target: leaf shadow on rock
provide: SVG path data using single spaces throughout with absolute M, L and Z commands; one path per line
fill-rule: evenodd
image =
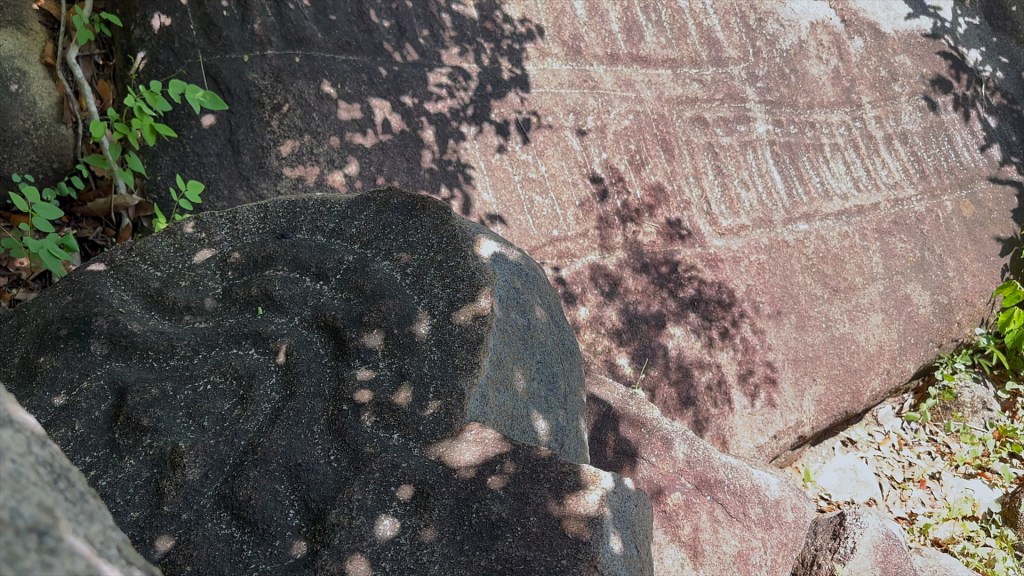
M 505 222 L 499 213 L 479 213 L 473 197 L 474 165 L 466 156 L 466 145 L 482 133 L 493 134 L 498 143 L 493 153 L 502 154 L 513 139 L 529 145 L 531 132 L 541 127 L 540 115 L 525 104 L 532 85 L 526 66 L 527 47 L 544 39 L 544 28 L 530 19 L 509 14 L 498 0 L 402 2 L 379 0 L 297 3 L 240 0 L 226 8 L 215 2 L 182 4 L 175 0 L 136 0 L 135 45 L 149 54 L 147 78 L 178 75 L 219 92 L 233 109 L 218 116 L 227 126 L 190 129 L 188 151 L 162 151 L 151 159 L 157 166 L 153 180 L 163 189 L 183 165 L 210 186 L 207 208 L 224 208 L 283 194 L 332 191 L 351 192 L 388 184 L 441 197 L 460 213 L 487 225 Z M 151 15 L 157 10 L 182 26 L 153 33 Z M 174 126 L 195 126 L 194 118 L 180 118 Z
M 983 153 L 995 152 L 998 156 L 1000 165 L 1016 173 L 1015 177 L 989 177 L 990 182 L 1011 188 L 1016 193 L 1017 205 L 1010 215 L 1019 228 L 1024 226 L 1024 90 L 1024 16 L 1016 16 L 1006 11 L 1008 4 L 992 1 L 975 6 L 953 1 L 949 19 L 937 7 L 920 0 L 904 0 L 910 10 L 906 19 L 925 17 L 931 20 L 932 28 L 924 36 L 945 41 L 947 48 L 936 53 L 946 62 L 947 72 L 933 75 L 928 81 L 929 91 L 921 96 L 929 110 L 936 114 L 942 114 L 944 101 L 966 123 L 978 123 L 984 135 L 978 150 Z M 1010 257 L 1003 269 L 1004 275 L 1020 276 L 1024 271 L 1024 243 L 1020 235 L 999 238 L 1001 257 Z
M 682 422 L 699 435 L 718 445 L 737 441 L 713 426 L 717 419 L 730 416 L 737 406 L 775 406 L 779 387 L 774 364 L 766 358 L 766 337 L 750 310 L 729 283 L 716 277 L 714 271 L 687 259 L 686 254 L 702 245 L 695 227 L 682 215 L 664 213 L 668 192 L 662 184 L 652 183 L 638 193 L 630 190 L 622 173 L 613 168 L 588 176 L 597 208 L 595 225 L 599 252 L 609 257 L 591 261 L 569 275 L 556 266 L 548 274 L 558 289 L 571 322 L 583 341 L 589 369 L 621 383 L 641 388 L 666 417 Z M 596 466 L 626 474 L 635 462 L 636 450 L 618 431 L 613 414 L 601 410 L 590 430 L 591 456 Z

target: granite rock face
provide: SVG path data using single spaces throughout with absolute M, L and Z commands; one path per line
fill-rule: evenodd
M 0 356 L 17 359 L 0 369 L 0 378 L 18 374 L 16 393 L 93 484 L 141 553 L 168 573 L 229 574 L 241 566 L 277 574 L 477 574 L 496 570 L 511 574 L 650 574 L 650 510 L 648 499 L 619 476 L 588 467 L 582 368 L 577 344 L 541 269 L 523 252 L 431 198 L 388 188 L 356 195 L 285 198 L 191 218 L 149 239 L 104 254 L 0 321 L 5 340 Z
M 895 522 L 868 508 L 843 510 L 818 517 L 811 526 L 805 545 L 793 568 L 792 576 L 843 576 L 848 575 L 869 576 L 922 576 L 916 568 L 909 551 L 905 535 Z
M 54 81 L 41 59 L 48 33 L 38 22 L 32 2 L 7 2 L 0 12 L 0 100 L 3 104 L 0 108 L 0 190 L 4 190 L 12 174 L 29 174 L 48 184 L 63 178 L 73 165 L 74 147 L 74 132 L 61 123 L 61 101 L 54 86 Z M 3 193 L 1 202 L 7 202 L 7 196 Z
M 651 497 L 654 513 L 654 535 L 652 549 L 655 573 L 662 576 L 789 576 L 815 514 L 814 505 L 798 488 L 771 471 L 720 452 L 686 428 L 664 417 L 639 391 L 629 389 L 600 376 L 587 375 L 589 436 L 592 462 L 595 466 L 633 478 L 637 486 Z
M 116 525 L 105 505 L 80 472 L 50 439 L 39 424 L 0 383 L 0 528 L 0 574 L 13 575 L 52 574 L 147 576 L 159 576 L 160 571 L 143 559 Z
M 169 120 L 190 146 L 162 149 L 150 163 L 155 190 L 166 190 L 181 165 L 210 186 L 210 206 L 225 207 L 286 193 L 363 190 L 385 182 L 446 198 L 460 213 L 489 226 L 542 262 L 578 335 L 589 371 L 644 390 L 661 411 L 730 454 L 768 461 L 874 404 L 984 317 L 991 288 L 999 283 L 1004 239 L 1016 229 L 1009 216 L 1022 190 L 1021 115 L 1011 106 L 987 106 L 965 56 L 999 54 L 978 43 L 954 52 L 939 37 L 971 19 L 951 13 L 952 0 L 782 0 L 580 1 L 390 2 L 379 1 L 182 3 L 177 0 L 139 0 L 134 42 L 149 55 L 148 72 L 158 78 L 176 73 L 219 92 L 233 108 L 198 123 L 187 109 Z M 982 42 L 980 30 L 949 41 Z

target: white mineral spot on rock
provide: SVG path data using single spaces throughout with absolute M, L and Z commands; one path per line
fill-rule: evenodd
M 489 260 L 494 253 L 501 251 L 501 245 L 497 242 L 483 235 L 477 237 L 477 240 L 475 246 L 476 253 L 484 260 Z
M 287 139 L 282 145 L 278 147 L 278 151 L 282 157 L 287 157 L 291 154 L 298 148 L 299 142 L 293 139 Z
M 86 266 L 85 270 L 94 272 L 98 272 L 105 271 L 108 269 L 107 265 L 101 262 L 94 262 L 96 263 L 91 263 Z
M 308 552 L 308 544 L 305 540 L 300 538 L 293 541 L 290 548 L 289 552 L 291 556 L 298 559 L 304 557 Z
M 215 125 L 217 120 L 215 115 L 210 113 L 202 115 L 200 119 L 201 126 L 205 129 L 207 129 Z
M 19 84 L 13 83 L 9 85 L 9 88 L 12 93 L 17 92 L 19 88 Z
M 402 501 L 406 502 L 410 501 L 415 493 L 415 487 L 411 484 L 402 484 L 396 489 L 395 493 L 397 498 Z
M 417 318 L 411 328 L 412 332 L 420 342 L 426 338 L 430 330 L 431 322 L 430 318 L 425 311 L 419 310 L 417 314 Z
M 218 302 L 215 298 L 211 297 L 205 297 L 203 303 L 204 309 L 208 311 L 213 311 L 218 306 Z
M 328 138 L 328 143 L 330 147 L 336 149 L 340 147 L 341 143 L 340 139 L 336 136 L 332 136 Z
M 512 380 L 512 384 L 515 390 L 520 393 L 524 392 L 526 384 L 526 380 L 521 368 L 517 366 L 513 368 Z
M 214 256 L 217 252 L 217 250 L 209 248 L 206 248 L 201 250 L 195 254 L 192 260 L 193 264 L 198 264 L 203 262 Z
M 361 369 L 356 370 L 355 374 L 357 381 L 363 382 L 368 381 L 376 377 L 378 375 L 375 371 L 364 368 L 359 368 Z
M 362 336 L 361 342 L 364 346 L 371 349 L 379 351 L 384 347 L 384 332 L 380 328 Z
M 287 358 L 287 353 L 288 343 L 284 342 L 279 344 L 277 352 L 275 359 L 275 363 L 279 366 L 283 366 L 286 362 Z
M 361 103 L 350 104 L 340 99 L 337 102 L 337 118 L 342 121 L 348 121 L 362 119 L 363 117 Z
M 401 407 L 406 407 L 411 403 L 413 396 L 413 389 L 410 383 L 407 382 L 400 385 L 397 391 L 392 395 L 391 399 L 394 404 Z
M 322 92 L 328 96 L 333 99 L 337 99 L 338 97 L 337 91 L 327 79 L 323 79 L 320 87 Z
M 531 422 L 538 439 L 540 442 L 545 444 L 549 442 L 551 438 L 551 427 L 549 423 L 538 411 L 531 409 Z
M 617 555 L 622 555 L 624 551 L 623 543 L 620 532 L 613 528 L 609 535 L 609 546 L 613 553 Z
M 194 233 L 195 231 L 195 224 L 191 219 L 187 221 L 183 227 L 183 231 L 186 233 Z
M 374 526 L 374 534 L 377 539 L 382 542 L 387 541 L 398 535 L 401 527 L 401 522 L 392 516 L 385 514 L 378 517 Z
M 66 403 L 67 399 L 66 395 L 63 393 L 53 397 L 52 401 L 55 406 L 62 406 Z
M 508 476 L 501 474 L 496 475 L 488 476 L 486 483 L 487 487 L 492 490 L 499 490 L 503 488 L 508 485 L 509 480 Z
M 164 555 L 172 549 L 176 543 L 176 539 L 171 535 L 167 534 L 163 534 L 156 538 L 153 545 L 155 552 L 158 558 Z
M 424 416 L 429 416 L 436 412 L 438 408 L 442 405 L 440 400 L 430 400 L 426 408 L 421 415 Z
M 344 566 L 346 576 L 372 576 L 372 569 L 369 561 L 362 553 L 356 553 L 347 557 Z
M 332 188 L 342 193 L 347 190 L 346 180 L 343 172 L 336 170 L 329 173 L 326 179 L 326 183 Z
M 150 23 L 154 33 L 158 33 L 161 28 L 169 26 L 172 22 L 170 17 L 159 12 L 155 12 L 151 18 Z
M 468 324 L 476 318 L 488 315 L 491 312 L 493 304 L 493 297 L 490 288 L 485 288 L 480 294 L 476 300 L 464 306 L 454 313 L 453 312 L 452 320 L 455 324 L 463 326 Z
M 359 404 L 367 404 L 373 400 L 374 394 L 370 389 L 362 388 L 357 390 L 353 393 L 352 397 L 355 402 Z
M 306 165 L 304 166 L 286 167 L 282 169 L 282 172 L 285 177 L 295 179 L 301 179 L 305 181 L 305 184 L 310 186 L 314 185 L 319 177 L 321 170 L 318 166 L 312 165 Z

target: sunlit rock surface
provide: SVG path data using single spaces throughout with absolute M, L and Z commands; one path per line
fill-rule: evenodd
M 165 190 L 182 165 L 209 184 L 208 205 L 219 208 L 282 194 L 333 188 L 347 193 L 390 182 L 445 198 L 460 212 L 491 227 L 539 260 L 559 290 L 590 370 L 646 391 L 663 412 L 730 453 L 768 461 L 881 399 L 951 341 L 978 325 L 999 275 L 1021 182 L 1021 115 L 967 66 L 984 60 L 1006 78 L 1012 54 L 1002 61 L 970 17 L 950 1 L 866 0 L 751 2 L 743 0 L 410 2 L 181 3 L 175 0 L 139 0 L 135 44 L 148 53 L 148 75 L 177 74 L 218 91 L 233 108 L 198 123 L 189 110 L 171 120 L 190 145 L 161 151 L 152 161 L 153 190 Z M 950 51 L 945 36 L 965 45 Z

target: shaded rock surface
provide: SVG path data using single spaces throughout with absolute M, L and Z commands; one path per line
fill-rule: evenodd
M 1014 530 L 1018 538 L 1018 542 L 1016 548 L 1019 554 L 1024 555 L 1024 485 L 1018 487 L 1003 498 L 1001 505 L 1001 515 L 1007 526 Z
M 954 21 L 946 3 L 850 0 L 761 2 L 734 0 L 532 2 L 528 0 L 453 2 L 208 3 L 138 0 L 134 36 L 154 78 L 175 74 L 217 90 L 233 108 L 200 128 L 188 110 L 170 119 L 188 145 L 165 150 L 151 160 L 154 190 L 165 190 L 181 166 L 209 184 L 208 205 L 219 207 L 327 186 L 350 192 L 390 181 L 449 200 L 460 213 L 487 224 L 540 260 L 558 289 L 591 371 L 643 389 L 662 411 L 729 453 L 768 460 L 886 397 L 892 384 L 906 380 L 941 347 L 976 326 L 999 279 L 1001 243 L 1015 228 L 1007 216 L 1021 192 L 1020 117 L 1012 107 L 984 105 L 982 84 L 962 57 L 939 40 Z
M 587 375 L 591 460 L 596 466 L 634 478 L 636 485 L 651 497 L 654 509 L 654 537 L 652 547 L 655 571 L 660 576 L 787 576 L 804 543 L 806 533 L 815 515 L 813 504 L 799 489 L 774 473 L 722 453 L 684 427 L 663 417 L 641 392 L 629 389 L 600 376 Z
M 6 2 L 0 13 L 0 120 L 0 191 L 5 191 L 10 184 L 9 176 L 13 174 L 29 174 L 48 184 L 63 178 L 72 167 L 74 152 L 74 132 L 60 122 L 62 101 L 57 93 L 50 73 L 41 60 L 47 37 L 47 30 L 39 24 L 32 2 Z M 7 202 L 7 194 L 3 193 L 1 202 Z
M 132 546 L 128 538 L 115 524 L 108 510 L 82 474 L 50 439 L 39 424 L 0 383 L 0 529 L 0 575 L 89 575 L 158 576 L 160 571 L 145 561 Z
M 805 544 L 792 571 L 792 576 L 921 576 L 913 564 L 902 529 L 892 521 L 867 508 L 840 511 L 818 517 L 812 524 Z
M 2 319 L 3 357 L 17 359 L 0 368 L 0 378 L 19 377 L 15 392 L 94 485 L 139 550 L 168 574 L 253 572 L 283 574 L 475 574 L 498 571 L 511 574 L 650 574 L 650 503 L 627 480 L 587 467 L 583 385 L 579 349 L 542 271 L 528 256 L 482 227 L 458 217 L 436 199 L 389 189 L 349 197 L 329 196 L 281 199 L 191 218 L 154 237 L 104 254 Z

